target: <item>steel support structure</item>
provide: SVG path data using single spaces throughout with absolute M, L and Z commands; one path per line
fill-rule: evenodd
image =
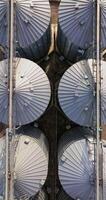
M 13 126 L 13 56 L 14 52 L 13 54 L 14 48 L 14 38 L 13 40 L 14 36 L 14 0 L 9 0 L 9 28 L 8 26 L 9 32 L 9 45 L 8 49 L 9 47 L 8 60 L 8 73 L 9 83 L 8 81 L 9 85 L 9 115 L 8 122 L 10 131 L 12 130 Z
M 12 200 L 14 199 L 13 184 L 13 174 L 14 176 L 13 167 L 13 151 L 12 153 L 13 147 L 13 131 L 14 133 L 13 124 L 13 66 L 14 46 L 14 0 L 8 0 L 8 88 L 9 94 L 8 98 L 9 102 L 8 119 L 8 128 L 6 131 L 6 174 L 5 191 L 5 200 Z
M 100 101 L 101 95 L 100 97 L 101 87 L 101 66 L 100 49 L 100 0 L 96 0 L 96 200 L 103 200 L 101 199 L 100 188 L 100 166 L 99 168 L 100 162 L 100 132 L 101 123 L 100 114 Z

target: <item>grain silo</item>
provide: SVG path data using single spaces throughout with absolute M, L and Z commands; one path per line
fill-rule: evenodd
M 16 53 L 17 56 L 22 57 L 29 58 L 33 60 L 38 60 L 46 55 L 49 49 L 50 43 L 50 18 L 51 20 L 50 12 L 50 8 L 49 1 L 47 0 L 38 0 L 40 1 L 34 0 L 23 1 L 21 0 L 16 0 L 14 4 L 14 26 L 16 26 L 14 29 L 15 33 L 14 34 L 15 44 L 17 52 Z M 8 1 L 6 0 L 1 0 L 0 3 L 0 43 L 3 47 L 7 49 L 8 45 L 8 39 L 7 35 L 8 31 L 8 15 L 7 11 L 8 5 Z
M 63 137 L 60 139 L 60 143 L 58 153 L 58 170 L 60 182 L 64 190 L 68 195 L 74 199 L 79 199 L 86 200 L 84 199 L 90 200 L 94 200 L 95 198 L 95 184 L 94 163 L 94 146 L 93 139 L 91 136 L 91 132 L 88 130 L 79 128 L 75 128 L 65 133 Z
M 87 50 L 92 47 L 94 47 L 96 40 L 96 1 L 90 0 L 83 0 L 85 1 L 77 0 L 78 1 L 70 0 L 61 0 L 59 10 L 59 17 L 58 38 L 57 42 L 59 50 L 63 54 L 66 59 L 73 61 L 74 58 L 75 60 L 77 56 L 83 57 L 86 50 Z M 106 11 L 105 7 L 106 5 L 106 1 L 104 0 L 105 1 L 101 1 L 101 23 L 100 27 L 101 37 L 101 46 L 102 48 L 106 48 L 106 30 L 105 21 Z
M 46 74 L 37 64 L 29 60 L 22 58 L 15 58 L 14 60 L 15 64 L 14 77 L 14 95 L 13 99 L 14 103 L 13 102 L 14 112 L 13 118 L 15 126 L 16 125 L 21 125 L 29 123 L 39 118 L 44 112 L 49 104 L 51 92 L 50 88 L 50 84 Z M 0 90 L 1 94 L 0 99 L 1 97 L 0 111 L 1 109 L 0 116 L 0 121 L 6 124 L 7 124 L 8 114 L 8 68 L 8 64 L 7 60 L 4 60 L 0 62 L 0 73 L 1 81 Z
M 26 126 L 28 127 L 23 127 L 17 131 L 19 133 L 15 135 L 14 144 L 15 148 L 14 157 L 14 182 L 13 187 L 14 193 L 14 197 L 19 200 L 20 199 L 27 199 L 34 195 L 39 191 L 40 191 L 47 177 L 48 169 L 48 144 L 46 139 L 44 135 L 40 130 L 36 128 L 31 126 Z M 5 153 L 5 137 L 1 138 L 0 139 L 0 144 L 1 150 L 0 159 L 0 163 L 2 163 L 2 159 L 4 158 L 3 162 L 4 162 L 5 165 L 5 157 L 2 156 L 3 152 Z M 4 196 L 5 181 L 1 179 L 0 179 L 2 184 L 0 184 L 0 189 L 1 187 L 0 194 Z M 5 169 L 4 167 L 2 171 L 1 169 L 1 178 L 3 175 L 4 180 L 5 180 Z
M 91 200 L 105 200 L 105 182 L 105 172 L 106 170 L 104 157 L 106 157 L 105 152 L 105 145 L 101 139 L 101 122 L 105 125 L 105 100 L 105 67 L 103 67 L 103 75 L 101 69 L 101 46 L 105 49 L 105 15 L 105 0 L 49 0 L 0 0 L 0 33 L 1 37 L 0 41 L 0 60 L 4 59 L 5 55 L 8 60 L 4 60 L 0 63 L 1 67 L 0 74 L 0 121 L 7 123 L 4 127 L 6 135 L 6 141 L 4 136 L 4 132 L 0 130 L 0 137 L 3 136 L 6 143 L 3 153 L 0 154 L 1 159 L 0 166 L 1 184 L 0 189 L 1 191 L 0 200 L 48 200 L 83 200 L 87 199 Z M 84 59 L 91 54 L 92 60 L 85 60 L 70 67 L 70 60 L 73 63 L 84 57 Z M 49 143 L 49 149 L 44 137 L 40 130 L 34 131 L 34 127 L 39 127 L 47 136 Z M 59 27 L 57 23 L 58 19 L 57 12 L 60 1 L 59 14 Z M 29 60 L 39 61 L 40 67 Z M 50 22 L 50 12 L 49 1 L 51 6 L 52 19 Z M 79 125 L 91 127 L 86 129 L 79 128 Z M 50 44 L 50 25 L 52 29 L 51 36 L 51 47 Z M 47 54 L 49 48 L 49 56 L 45 57 Z M 64 134 L 63 140 L 59 138 Z M 57 49 L 56 41 L 59 44 Z M 49 105 L 51 93 L 52 97 Z M 48 161 L 48 151 L 50 156 Z M 59 28 L 57 36 L 57 27 Z M 57 91 L 59 81 L 59 90 Z M 26 124 L 31 124 L 29 125 L 22 127 Z M 58 144 L 60 140 L 59 151 Z M 94 60 L 95 56 L 98 60 Z M 78 127 L 74 129 L 71 127 Z M 67 132 L 65 130 L 72 130 Z M 68 67 L 70 68 L 65 72 Z M 45 69 L 45 72 L 41 69 Z
M 83 60 L 74 64 L 66 70 L 61 79 L 59 84 L 58 93 L 59 103 L 63 111 L 69 119 L 80 125 L 87 126 L 92 126 L 95 119 L 95 110 L 96 104 L 95 81 L 96 75 L 95 73 L 94 60 L 90 59 L 91 60 Z M 101 77 L 102 75 L 101 84 L 101 110 L 102 124 L 106 123 L 106 95 L 105 84 L 106 86 L 106 65 L 105 61 L 101 61 Z

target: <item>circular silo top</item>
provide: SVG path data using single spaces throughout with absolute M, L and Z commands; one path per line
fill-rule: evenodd
M 14 87 L 13 98 L 13 119 L 14 125 L 20 125 L 27 124 L 38 119 L 44 112 L 49 104 L 51 92 L 50 88 L 50 84 L 46 74 L 45 73 L 38 65 L 31 61 L 26 59 L 19 58 L 15 58 L 14 61 L 15 64 L 14 69 L 15 69 L 14 74 L 14 78 L 13 82 Z M 0 89 L 0 121 L 6 124 L 8 123 L 8 72 L 8 65 L 7 60 L 4 60 L 0 62 L 0 82 L 1 80 Z
M 15 170 L 15 196 L 19 197 L 17 198 L 24 197 L 30 197 L 36 194 L 41 188 L 44 184 L 45 181 L 47 177 L 48 167 L 48 153 L 47 156 L 43 150 L 43 147 L 34 139 L 28 136 L 22 135 L 19 138 L 19 139 L 15 155 L 16 156 L 15 167 L 14 172 Z M 43 140 L 42 143 L 43 145 Z
M 19 44 L 19 46 L 23 48 L 27 47 L 33 43 L 39 40 L 43 35 L 46 31 L 50 23 L 50 8 L 49 1 L 47 0 L 26 0 L 28 1 L 22 0 L 16 0 L 14 8 L 16 10 L 14 11 L 16 14 L 15 18 L 16 20 L 16 40 Z M 8 31 L 7 27 L 8 29 L 7 22 L 8 24 L 7 17 L 7 7 L 8 3 L 7 0 L 1 0 L 0 3 L 0 42 L 2 45 L 6 45 L 7 43 L 7 35 L 6 31 Z
M 93 60 L 89 59 L 91 60 L 85 60 L 78 62 L 70 67 L 64 74 L 61 79 L 59 84 L 58 93 L 59 103 L 63 111 L 67 116 L 69 119 L 80 125 L 87 126 L 92 126 L 94 122 L 96 114 L 95 108 L 96 106 L 96 85 L 95 81 L 96 76 L 94 67 L 93 66 Z M 102 124 L 106 124 L 106 62 L 102 61 L 101 62 L 101 77 L 102 75 L 101 84 L 101 112 Z
M 73 130 L 65 134 L 63 140 L 60 141 L 60 147 L 58 154 L 58 170 L 60 182 L 64 190 L 70 197 L 74 199 L 78 199 L 85 200 L 85 199 L 90 200 L 94 200 L 95 192 L 95 184 L 94 165 L 94 148 L 93 139 L 88 137 L 86 138 L 88 139 L 83 138 L 75 141 L 76 140 L 70 140 L 70 135 L 73 134 Z M 78 130 L 79 137 L 80 137 L 81 131 Z M 65 135 L 67 143 L 65 141 L 65 145 L 64 147 Z M 68 137 L 69 135 L 69 140 L 67 139 Z
M 48 144 L 46 139 L 42 132 L 38 129 L 27 125 L 26 130 L 27 130 L 26 132 L 24 127 L 22 130 L 18 128 L 18 134 L 15 135 L 12 145 L 16 146 L 15 147 L 14 156 L 14 182 L 13 186 L 14 191 L 14 195 L 16 199 L 28 199 L 39 192 L 44 184 L 47 177 L 48 169 Z M 0 138 L 0 177 L 0 195 L 4 194 L 5 188 L 5 173 L 2 172 L 5 172 L 5 136 L 4 138 Z M 4 164 L 1 168 L 1 166 L 2 161 Z M 33 137 L 32 135 L 33 132 Z
M 78 0 L 79 1 L 71 0 L 61 0 L 59 10 L 59 27 L 62 31 L 65 36 L 70 43 L 75 45 L 82 49 L 86 49 L 91 46 L 93 45 L 93 31 L 96 30 L 96 21 L 94 17 L 94 23 L 93 21 L 93 15 L 95 18 L 96 14 L 96 10 L 95 1 L 91 0 L 82 0 L 84 1 Z M 106 48 L 106 27 L 105 23 L 106 13 L 106 0 L 104 0 L 100 2 L 101 16 L 101 20 L 100 24 L 101 30 L 101 44 L 102 48 Z

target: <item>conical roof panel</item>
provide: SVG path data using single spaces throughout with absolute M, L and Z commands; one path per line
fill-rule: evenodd
M 70 119 L 76 123 L 85 126 L 92 126 L 95 116 L 96 99 L 95 86 L 95 69 L 93 67 L 93 60 L 83 60 L 73 65 L 65 72 L 60 81 L 59 86 L 58 92 L 59 102 L 62 109 L 69 119 Z M 106 124 L 106 74 L 106 63 L 103 61 L 101 61 L 101 72 L 102 76 L 101 83 L 101 110 L 102 124 Z M 93 68 L 94 69 L 94 73 L 93 70 Z
M 46 31 L 50 23 L 50 8 L 49 1 L 47 0 L 24 0 L 16 0 L 15 12 L 16 14 L 16 40 L 19 44 L 19 46 L 23 48 L 27 47 L 41 38 Z M 7 28 L 7 11 L 8 1 L 6 0 L 1 0 L 0 3 L 0 25 L 0 43 L 4 45 L 6 45 L 7 37 L 7 32 L 6 34 Z
M 95 1 L 91 0 L 76 0 L 78 1 L 72 0 L 61 0 L 61 1 L 59 9 L 59 27 L 62 31 L 64 35 L 70 43 L 75 45 L 79 47 L 80 48 L 85 49 L 89 47 L 93 44 L 93 30 L 96 23 L 96 22 L 95 18 L 93 23 L 93 16 L 95 16 L 96 10 Z M 100 2 L 101 6 L 101 46 L 104 48 L 106 48 L 106 24 L 105 20 L 106 16 L 106 0 L 104 0 Z
M 95 191 L 94 188 L 94 159 L 91 159 L 89 155 L 90 149 L 89 151 L 88 145 L 88 141 L 87 143 L 86 139 L 82 139 L 77 141 L 71 142 L 73 141 L 68 141 L 68 142 L 65 149 L 63 145 L 63 152 L 61 146 L 61 151 L 59 154 L 58 169 L 59 177 L 61 184 L 63 187 L 63 188 L 68 195 L 74 199 L 79 199 L 86 200 L 84 199 L 90 200 L 94 200 Z
M 19 141 L 17 147 L 15 157 L 16 155 L 15 170 L 15 194 L 18 198 L 23 197 L 28 197 L 32 196 L 38 192 L 44 183 L 46 179 L 47 175 L 48 167 L 48 157 L 43 150 L 42 146 L 40 146 L 38 142 L 30 137 L 24 135 L 20 136 Z
M 50 100 L 50 84 L 48 79 L 45 73 L 38 65 L 33 62 L 29 60 L 25 59 L 16 58 L 14 61 L 15 63 L 14 80 L 14 84 L 13 105 L 13 112 L 14 112 L 13 116 L 14 124 L 17 125 L 21 124 L 20 125 L 29 123 L 37 119 L 43 114 L 47 107 Z M 8 65 L 7 60 L 5 60 L 0 62 L 0 78 L 1 82 L 0 87 L 0 121 L 7 124 L 8 118 L 8 69 Z
M 25 135 L 25 131 L 23 128 L 24 134 L 22 134 L 21 135 L 21 130 L 17 132 L 20 132 L 20 134 L 15 135 L 14 146 L 15 146 L 14 159 L 14 194 L 17 199 L 28 199 L 39 192 L 44 184 L 47 177 L 48 169 L 48 148 L 46 139 L 40 130 L 36 128 L 27 127 L 27 135 Z M 5 190 L 5 141 L 5 137 L 0 139 L 0 178 L 0 195 L 3 195 Z M 33 133 L 33 138 L 32 135 L 32 131 Z M 31 132 L 31 136 L 29 136 L 30 134 Z
M 106 19 L 105 21 L 106 17 L 106 0 L 102 0 L 100 3 L 101 13 L 101 46 L 102 48 L 106 48 Z

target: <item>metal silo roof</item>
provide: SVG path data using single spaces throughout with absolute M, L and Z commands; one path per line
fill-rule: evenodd
M 65 72 L 60 81 L 58 91 L 58 96 L 60 105 L 63 111 L 67 116 L 70 119 L 76 123 L 81 125 L 88 126 L 92 126 L 93 122 L 93 116 L 95 116 L 95 107 L 96 103 L 95 92 L 95 81 L 93 75 L 92 60 L 84 60 L 77 63 L 72 66 Z M 103 61 L 101 61 L 102 65 L 102 71 L 101 90 L 101 108 L 102 124 L 106 124 L 106 88 L 106 63 Z
M 43 114 L 47 107 L 50 100 L 50 93 L 51 95 L 50 85 L 49 81 L 45 73 L 38 65 L 33 62 L 29 60 L 25 59 L 16 58 L 15 60 L 15 64 L 14 83 L 13 106 L 14 106 L 13 115 L 14 124 L 17 125 L 21 125 L 29 123 L 37 119 Z M 7 70 L 8 70 L 7 60 L 5 60 L 0 62 L 0 78 L 1 82 L 0 87 L 0 121 L 7 124 L 8 118 L 8 83 L 7 85 L 8 79 L 8 74 Z
M 72 0 L 61 0 L 60 6 L 59 9 L 59 24 L 61 29 L 69 41 L 82 48 L 88 48 L 92 41 L 93 27 L 93 1 L 91 0 L 85 0 L 81 1 L 81 0 L 76 1 Z
M 103 148 L 103 199 L 105 200 L 106 196 L 106 141 L 103 141 L 103 145 L 104 143 Z
M 50 8 L 49 1 L 47 0 L 26 0 L 28 1 L 22 0 L 16 0 L 16 7 L 15 5 L 16 13 L 16 40 L 19 44 L 19 46 L 23 48 L 27 47 L 41 38 L 42 36 L 46 31 L 50 23 Z M 6 0 L 1 0 L 0 3 L 0 43 L 4 45 L 4 43 L 6 43 L 7 38 L 6 34 L 7 28 L 7 9 L 8 1 Z
M 2 196 L 4 192 L 5 184 L 5 179 L 4 175 L 5 169 L 5 162 L 4 158 L 5 154 L 5 143 L 4 142 L 5 140 L 3 136 L 1 139 L 0 137 L 0 196 Z
M 7 32 L 7 20 L 6 22 L 7 18 L 6 20 L 7 9 L 6 0 L 1 0 L 0 3 L 0 44 L 4 45 L 2 46 L 7 45 L 7 40 L 6 42 L 7 35 L 6 30 Z
M 46 179 L 48 170 L 48 157 L 43 150 L 43 147 L 39 145 L 39 143 L 34 139 L 28 136 L 23 135 L 21 136 L 20 136 L 15 156 L 16 156 L 15 169 L 15 195 L 19 198 L 24 196 L 28 197 L 32 196 L 38 192 L 40 190 Z
M 46 141 L 47 142 L 45 137 L 39 129 L 29 126 L 28 128 L 28 126 L 26 127 L 27 131 L 26 130 L 27 135 L 25 135 L 25 129 L 21 130 L 18 130 L 18 134 L 16 134 L 15 139 L 15 154 L 14 175 L 14 194 L 17 199 L 28 199 L 39 191 L 40 191 L 47 177 L 48 169 L 48 147 L 45 142 Z M 5 148 L 5 141 L 2 137 L 0 140 L 0 163 L 1 165 L 3 152 L 2 143 Z M 5 184 L 3 186 L 3 179 L 0 179 L 0 192 L 4 192 Z M 2 172 L 5 172 L 5 165 L 2 166 L 4 166 L 3 171 L 0 167 L 0 170 L 2 174 L 5 181 L 5 174 L 3 173 Z M 3 156 L 3 162 L 5 162 L 5 156 Z M 32 135 L 32 131 L 33 133 L 33 138 Z M 24 134 L 20 134 L 23 133 L 24 131 Z M 31 132 L 31 137 L 30 135 Z
M 90 200 L 94 200 L 95 191 L 94 186 L 95 182 L 94 184 L 94 150 L 93 153 L 93 159 L 90 158 L 92 151 L 91 146 L 89 149 L 89 139 L 83 139 L 75 141 L 74 142 L 69 139 L 65 147 L 64 144 L 64 140 L 63 143 L 63 149 L 61 144 L 61 150 L 59 153 L 58 164 L 58 168 L 59 178 L 62 186 L 65 191 L 68 195 L 74 199 L 78 199 L 85 200 L 85 199 Z M 70 133 L 71 134 L 72 130 Z M 65 141 L 65 136 L 64 139 Z
M 105 21 L 106 17 L 106 0 L 101 0 L 100 5 L 101 3 L 101 36 L 102 40 L 101 41 L 101 46 L 104 48 L 106 48 L 106 19 Z
M 93 31 L 94 27 L 93 22 L 93 15 L 95 15 L 95 9 L 96 9 L 94 5 L 95 1 L 91 0 L 76 0 L 78 1 L 72 0 L 61 0 L 59 10 L 59 27 L 71 45 L 73 44 L 83 49 L 85 49 L 92 45 L 93 39 Z M 106 27 L 105 23 L 106 13 L 106 0 L 104 0 L 100 2 L 101 4 L 101 45 L 106 48 Z

